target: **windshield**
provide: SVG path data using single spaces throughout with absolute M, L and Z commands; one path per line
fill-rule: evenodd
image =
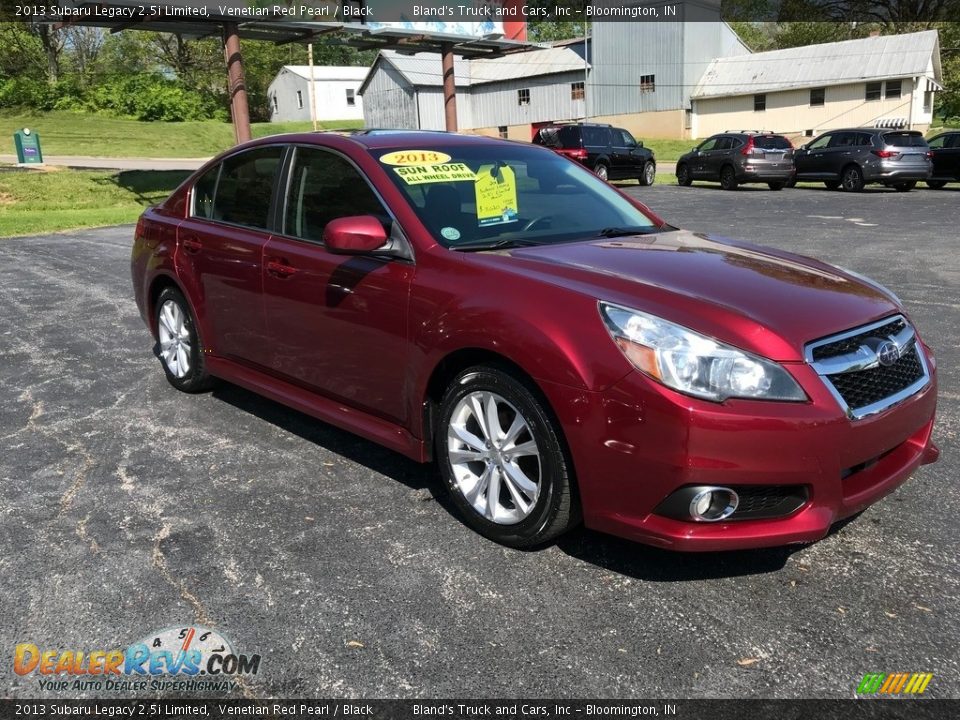
M 376 156 L 392 180 L 438 243 L 447 247 L 466 249 L 563 242 L 603 235 L 651 232 L 657 229 L 651 219 L 594 174 L 557 154 L 536 147 L 503 143 L 499 145 L 429 148 L 382 152 Z

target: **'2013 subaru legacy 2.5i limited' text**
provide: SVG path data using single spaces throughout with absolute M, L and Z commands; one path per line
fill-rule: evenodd
M 936 401 L 936 362 L 898 298 L 869 279 L 808 258 L 677 229 L 568 158 L 529 144 L 441 133 L 370 131 L 351 134 L 276 135 L 234 148 L 208 163 L 139 220 L 131 258 L 135 296 L 171 385 L 192 393 L 220 377 L 424 462 L 436 461 L 445 485 L 469 526 L 512 547 L 543 544 L 576 524 L 676 550 L 713 550 L 810 542 L 896 488 L 938 453 L 931 440 Z

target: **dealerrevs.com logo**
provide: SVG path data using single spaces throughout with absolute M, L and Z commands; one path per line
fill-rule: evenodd
M 869 694 L 890 695 L 916 695 L 923 694 L 933 677 L 933 673 L 869 673 L 864 675 L 857 689 L 857 694 L 865 695 Z
M 14 650 L 14 670 L 20 676 L 37 675 L 40 689 L 57 691 L 70 690 L 145 691 L 171 690 L 190 691 L 228 691 L 236 689 L 242 676 L 256 675 L 260 668 L 261 655 L 237 653 L 229 641 L 217 631 L 197 626 L 170 628 L 149 635 L 123 649 L 66 650 L 44 649 L 33 643 L 19 643 Z

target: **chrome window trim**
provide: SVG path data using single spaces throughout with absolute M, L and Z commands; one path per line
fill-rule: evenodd
M 927 360 L 917 339 L 914 329 L 903 315 L 896 315 L 809 343 L 804 347 L 804 357 L 821 379 L 824 385 L 850 419 L 859 420 L 879 413 L 891 408 L 919 392 L 930 383 L 930 373 Z M 914 347 L 923 372 L 917 381 L 888 397 L 869 405 L 851 409 L 830 380 L 830 376 L 874 368 L 880 365 L 876 352 L 864 344 L 855 352 L 819 361 L 813 361 L 813 352 L 816 348 L 862 334 L 900 320 L 906 325 L 897 335 L 887 337 L 896 344 L 901 356 Z

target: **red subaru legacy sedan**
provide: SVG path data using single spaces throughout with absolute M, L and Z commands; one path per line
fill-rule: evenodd
M 517 548 L 545 543 L 580 522 L 599 530 L 676 550 L 720 550 L 816 541 L 835 523 L 885 496 L 939 454 L 931 439 L 936 401 L 935 361 L 897 297 L 871 281 L 812 259 L 677 229 L 577 164 L 541 147 L 485 138 L 425 132 L 371 131 L 350 135 L 305 134 L 270 137 L 234 148 L 205 165 L 159 206 L 146 210 L 137 227 L 131 262 L 135 295 L 168 381 L 182 391 L 197 392 L 219 377 L 424 462 L 434 461 L 467 524 L 489 538 Z

